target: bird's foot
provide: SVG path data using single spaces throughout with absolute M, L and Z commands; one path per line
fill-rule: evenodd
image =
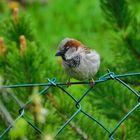
M 70 78 L 69 78 L 66 83 L 67 87 L 67 88 L 71 86 Z
M 93 87 L 95 83 L 94 79 L 90 79 L 92 80 L 89 80 L 90 86 L 91 87 Z

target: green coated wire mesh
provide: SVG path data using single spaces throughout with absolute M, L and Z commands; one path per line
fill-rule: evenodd
M 80 113 L 84 114 L 85 115 L 90 119 L 97 123 L 108 135 L 109 140 L 114 140 L 113 136 L 122 123 L 140 106 L 140 96 L 137 91 L 136 91 L 130 86 L 122 80 L 120 79 L 121 77 L 136 76 L 140 76 L 140 72 L 136 73 L 120 74 L 115 74 L 115 73 L 108 70 L 108 73 L 102 76 L 97 80 L 95 82 L 93 87 L 90 86 L 84 94 L 83 93 L 80 99 L 78 99 L 68 92 L 63 86 L 67 85 L 65 84 L 67 83 L 61 83 L 57 82 L 55 78 L 51 79 L 48 79 L 48 83 L 38 84 L 24 84 L 5 86 L 0 86 L 0 88 L 10 88 L 29 87 L 42 86 L 45 88 L 38 93 L 39 95 L 46 94 L 47 94 L 48 89 L 49 89 L 55 86 L 56 87 L 60 89 L 65 93 L 72 99 L 75 104 L 76 109 L 77 109 L 67 121 L 67 122 L 63 124 L 59 130 L 57 131 L 55 136 L 56 136 L 63 131 L 63 130 L 75 117 L 77 115 Z M 82 109 L 81 102 L 87 95 L 91 90 L 93 90 L 96 85 L 105 82 L 109 80 L 113 80 L 118 82 L 131 91 L 131 93 L 135 95 L 137 97 L 137 101 L 138 101 L 136 105 L 122 118 L 114 128 L 113 130 L 109 130 L 105 125 L 92 116 Z M 22 118 L 36 131 L 41 134 L 43 134 L 43 132 L 36 126 L 31 122 L 25 114 L 26 107 L 32 102 L 32 99 L 31 99 L 25 103 L 19 110 L 19 116 L 15 119 L 11 125 L 2 132 L 0 136 L 0 140 L 4 137 L 19 119 Z M 89 84 L 89 82 L 72 82 L 71 85 L 76 85 L 80 84 L 85 85 Z

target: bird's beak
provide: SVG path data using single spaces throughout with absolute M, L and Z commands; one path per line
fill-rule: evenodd
M 63 52 L 59 51 L 54 55 L 57 56 L 62 56 L 63 54 Z

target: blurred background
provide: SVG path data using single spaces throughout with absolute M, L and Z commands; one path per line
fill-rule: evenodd
M 28 0 L 0 0 L 0 85 L 6 85 L 30 83 L 46 83 L 48 78 L 56 77 L 58 82 L 66 82 L 68 77 L 64 72 L 61 65 L 61 59 L 54 57 L 59 43 L 63 38 L 68 37 L 76 38 L 89 47 L 96 50 L 101 55 L 101 66 L 99 71 L 94 80 L 107 73 L 107 69 L 119 74 L 123 73 L 140 72 L 140 1 L 138 0 L 83 0 Z M 47 95 L 37 96 L 37 94 L 42 88 L 38 87 L 34 88 L 0 89 L 0 135 L 17 117 L 19 108 L 30 99 L 32 98 L 33 102 L 26 108 L 26 114 L 32 123 L 39 127 L 44 134 L 43 136 L 39 134 L 23 119 L 19 119 L 11 130 L 2 138 L 5 140 L 52 140 L 55 133 L 70 117 L 76 110 L 74 102 L 65 94 L 60 90 L 56 88 L 51 88 L 47 93 Z M 115 81 L 109 81 L 96 86 L 81 103 L 83 109 L 103 123 L 109 130 L 113 130 L 116 125 L 137 103 L 137 99 L 132 93 Z M 62 139 L 75 140 L 108 140 L 108 134 L 94 122 L 82 114 L 78 114 L 72 121 L 55 139 L 62 140 Z M 140 130 L 139 108 L 120 126 L 114 136 L 115 140 L 139 140 Z M 67 90 L 78 99 L 89 86 L 70 86 Z M 136 91 L 140 92 L 140 82 L 139 77 L 131 77 L 122 79 L 133 87 Z

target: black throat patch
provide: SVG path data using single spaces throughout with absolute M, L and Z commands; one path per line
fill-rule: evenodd
M 74 68 L 79 66 L 80 64 L 80 55 L 78 55 L 70 59 L 65 59 L 65 63 L 71 68 Z

